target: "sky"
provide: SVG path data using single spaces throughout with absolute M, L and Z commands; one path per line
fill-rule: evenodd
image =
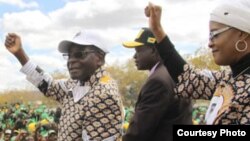
M 50 73 L 56 71 L 67 71 L 66 62 L 58 51 L 58 44 L 63 40 L 70 39 L 78 32 L 85 29 L 90 29 L 95 31 L 101 37 L 101 41 L 109 51 L 106 60 L 107 65 L 111 65 L 115 63 L 123 63 L 127 60 L 132 58 L 135 50 L 122 47 L 122 42 L 133 40 L 141 27 L 148 27 L 148 20 L 144 14 L 144 8 L 148 5 L 149 0 L 0 0 L 0 92 L 8 90 L 28 88 L 33 88 L 27 81 L 24 76 L 20 71 L 21 66 L 14 56 L 7 51 L 4 45 L 5 36 L 10 32 L 16 33 L 21 36 L 23 48 L 27 53 L 32 61 L 36 63 L 46 71 Z M 192 55 L 200 46 L 207 46 L 209 13 L 217 0 L 151 0 L 151 2 L 162 6 L 162 24 L 166 33 L 170 38 L 181 55 L 190 54 Z

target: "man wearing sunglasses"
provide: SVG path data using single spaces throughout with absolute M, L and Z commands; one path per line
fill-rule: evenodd
M 5 45 L 8 50 L 16 57 L 23 66 L 21 72 L 27 75 L 27 79 L 38 88 L 46 96 L 51 97 L 58 101 L 62 106 L 62 111 L 59 124 L 58 133 L 58 141 L 79 141 L 83 140 L 85 141 L 100 140 L 117 141 L 121 136 L 121 132 L 123 117 L 121 98 L 119 94 L 117 85 L 107 72 L 102 67 L 105 62 L 105 56 L 107 52 L 97 40 L 99 36 L 91 32 L 82 31 L 76 34 L 72 40 L 65 40 L 59 43 L 59 50 L 67 60 L 67 66 L 71 79 L 67 80 L 54 80 L 50 75 L 46 73 L 38 66 L 29 60 L 29 59 L 22 47 L 20 37 L 13 33 L 9 33 L 6 38 Z

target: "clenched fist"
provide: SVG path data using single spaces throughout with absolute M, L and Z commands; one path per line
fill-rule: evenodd
M 144 9 L 144 12 L 146 17 L 150 17 L 150 10 L 148 6 Z
M 148 17 L 149 28 L 150 28 L 157 40 L 157 42 L 159 42 L 165 37 L 165 33 L 162 27 L 161 22 L 162 7 L 158 5 L 154 5 L 154 4 L 149 2 L 148 6 L 144 9 L 145 16 Z
M 5 45 L 8 51 L 15 55 L 16 54 L 21 51 L 22 51 L 22 49 L 21 40 L 19 36 L 14 33 L 10 33 L 6 36 Z
M 12 53 L 19 61 L 22 65 L 24 65 L 28 62 L 29 58 L 26 54 L 22 47 L 21 40 L 21 38 L 17 35 L 14 33 L 10 33 L 6 36 L 5 45 L 8 51 Z

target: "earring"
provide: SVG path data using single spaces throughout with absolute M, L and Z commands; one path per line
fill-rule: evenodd
M 243 52 L 247 50 L 248 46 L 247 42 L 244 40 L 238 40 L 235 45 L 235 49 L 239 52 Z M 240 43 L 242 43 L 246 46 L 242 49 L 240 49 L 239 46 Z

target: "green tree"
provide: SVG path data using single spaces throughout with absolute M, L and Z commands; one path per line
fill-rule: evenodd
M 216 64 L 215 63 L 212 55 L 208 48 L 207 48 L 202 47 L 198 49 L 193 56 L 191 56 L 187 57 L 187 61 L 189 62 L 197 68 L 201 69 L 205 69 L 206 67 L 206 69 L 215 70 L 219 70 L 222 68 Z
M 133 59 L 129 60 L 124 64 L 118 65 L 116 65 L 120 63 L 115 63 L 114 65 L 108 66 L 106 67 L 107 71 L 109 71 L 113 77 L 118 83 L 120 92 L 122 96 L 123 104 L 127 107 L 134 106 L 138 96 L 138 94 L 147 77 L 148 73 L 145 71 L 138 71 L 136 67 L 135 66 Z

